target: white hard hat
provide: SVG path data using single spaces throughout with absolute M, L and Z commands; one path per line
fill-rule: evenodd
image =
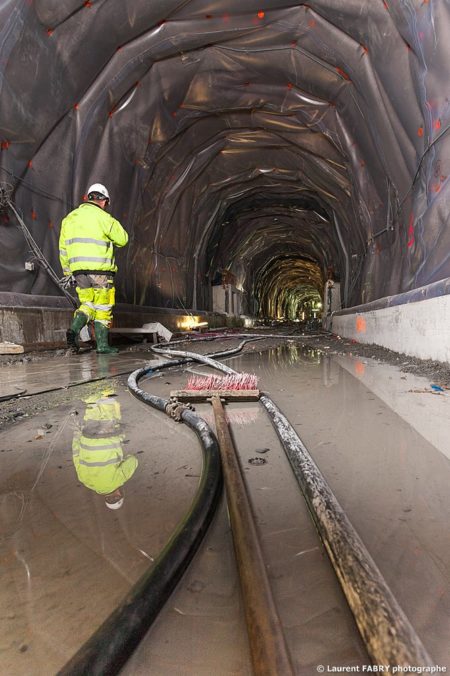
M 122 497 L 116 502 L 111 503 L 105 500 L 105 504 L 109 509 L 116 510 L 121 508 L 124 502 L 124 498 Z
M 105 186 L 99 183 L 94 183 L 96 184 L 93 184 L 88 188 L 87 195 L 95 194 L 100 195 L 108 199 L 109 200 L 110 199 L 108 190 Z

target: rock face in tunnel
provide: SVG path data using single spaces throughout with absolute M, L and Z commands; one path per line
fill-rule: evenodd
M 230 269 L 249 299 L 257 293 L 270 308 L 279 295 L 278 272 L 291 257 L 296 271 L 301 260 L 318 268 L 313 285 L 320 286 L 331 270 L 340 281 L 345 305 L 358 304 L 450 277 L 450 230 L 447 226 L 449 101 L 443 84 L 448 62 L 450 9 L 447 1 L 398 3 L 391 0 L 310 0 L 307 4 L 278 0 L 146 1 L 0 0 L 1 99 L 0 120 L 0 179 L 14 187 L 14 201 L 51 264 L 59 271 L 57 244 L 61 218 L 82 200 L 88 184 L 99 181 L 109 186 L 112 213 L 130 232 L 130 246 L 119 254 L 118 300 L 139 304 L 210 309 L 212 280 L 219 269 Z M 11 214 L 4 214 L 1 221 L 0 290 L 37 294 L 58 292 L 42 270 L 24 270 L 29 253 Z M 264 301 L 263 280 L 273 289 L 272 297 Z M 306 283 L 302 271 L 292 285 Z

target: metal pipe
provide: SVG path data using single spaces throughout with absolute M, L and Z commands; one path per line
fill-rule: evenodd
M 288 676 L 294 673 L 277 611 L 274 603 L 253 515 L 233 441 L 227 423 L 223 406 L 219 396 L 211 396 L 215 419 L 227 496 L 228 508 L 243 598 L 254 676 Z
M 267 410 L 289 459 L 310 511 L 355 618 L 359 630 L 374 663 L 402 667 L 435 665 L 400 607 L 373 560 L 317 467 L 294 429 L 268 396 L 263 395 L 260 400 Z M 255 673 L 262 676 L 276 676 L 293 673 L 288 654 L 286 666 L 269 671 L 265 662 L 268 656 L 260 654 L 257 639 L 258 630 L 254 614 L 248 614 L 249 633 L 255 633 Z M 132 393 L 162 410 L 166 402 L 137 388 L 137 379 L 150 372 L 151 368 L 143 368 L 133 373 L 128 382 Z M 222 416 L 222 422 L 217 422 L 217 434 L 224 447 L 229 443 L 225 437 L 231 435 Z M 247 573 L 255 571 L 253 560 L 249 563 L 242 559 L 242 584 L 247 583 Z M 103 634 L 103 642 L 97 643 L 93 658 L 102 660 L 100 653 L 105 649 L 107 634 Z M 236 505 L 229 508 L 230 514 L 251 510 L 250 504 L 246 508 L 239 500 Z M 113 670 L 109 672 L 101 671 L 67 671 L 60 674 L 90 674 L 117 673 Z M 212 360 L 193 353 L 183 353 L 197 361 L 210 364 Z M 194 415 L 189 411 L 183 411 L 182 418 L 186 422 Z M 241 538 L 246 541 L 251 527 L 242 529 Z M 112 626 L 119 641 L 123 627 L 116 627 Z M 228 367 L 215 362 L 215 368 L 228 371 Z M 253 579 L 258 581 L 258 586 L 265 586 L 257 574 Z M 164 366 L 172 366 L 188 359 L 175 362 L 167 362 Z M 223 462 L 223 472 L 228 471 L 228 463 Z M 205 422 L 204 433 L 207 427 Z
M 344 255 L 345 263 L 345 268 L 344 291 L 344 307 L 348 307 L 348 297 L 350 266 L 349 261 L 349 257 L 348 252 L 345 245 L 339 225 L 335 212 L 333 210 L 333 220 L 336 230 L 341 247 Z

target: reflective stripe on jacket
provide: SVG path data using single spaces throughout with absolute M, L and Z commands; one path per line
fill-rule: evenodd
M 84 203 L 68 214 L 62 221 L 59 242 L 60 262 L 65 275 L 82 271 L 115 272 L 117 268 L 114 257 L 114 245 L 120 247 L 125 246 L 128 241 L 128 235 L 120 223 L 100 207 L 91 203 Z
M 129 455 L 124 458 L 121 444 L 123 436 L 109 436 L 94 438 L 82 434 L 81 436 L 74 436 L 72 448 L 74 464 L 78 478 L 86 487 L 102 495 L 108 494 L 120 487 L 132 477 L 139 463 L 135 456 Z

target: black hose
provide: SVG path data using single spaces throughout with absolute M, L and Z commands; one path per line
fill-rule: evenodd
M 369 653 L 375 663 L 398 664 L 431 664 L 431 659 L 387 586 L 373 561 L 293 428 L 267 395 L 262 395 L 261 401 L 269 415 L 286 452 L 353 613 Z M 216 439 L 205 422 L 186 409 L 180 417 L 198 434 L 204 449 L 205 466 L 199 490 L 195 498 L 189 515 L 185 517 L 152 569 L 133 588 L 124 603 L 119 607 L 61 671 L 60 676 L 84 674 L 91 676 L 117 673 L 131 654 L 155 618 L 177 583 L 195 552 L 211 520 L 218 498 L 221 482 L 219 454 Z M 168 402 L 138 388 L 138 380 L 152 371 L 149 366 L 131 373 L 127 383 L 133 395 L 157 409 L 164 410 Z M 185 357 L 180 362 L 195 360 L 229 373 L 237 373 L 207 356 L 191 353 L 172 351 L 173 355 Z M 167 362 L 158 368 L 176 364 L 176 362 Z M 216 474 L 209 476 L 209 471 L 214 467 Z
M 220 357 L 231 356 L 240 352 L 246 343 L 260 340 L 264 340 L 265 336 L 250 336 L 243 340 L 235 347 L 224 351 L 212 353 L 207 353 L 205 357 L 216 359 Z M 174 345 L 171 342 L 168 347 L 160 346 L 161 347 L 152 346 L 152 351 L 158 354 L 165 354 L 167 353 L 171 355 L 188 357 L 189 361 L 196 359 L 197 353 L 195 353 L 184 351 L 176 351 L 171 349 L 170 345 Z M 209 364 L 214 368 L 219 368 L 216 361 Z M 187 358 L 180 360 L 181 363 L 187 361 Z M 194 342 L 200 342 L 202 339 L 198 339 Z M 177 341 L 181 343 L 186 341 Z M 236 337 L 242 337 L 241 335 Z M 209 340 L 208 338 L 204 340 Z
M 150 570 L 134 585 L 123 602 L 107 619 L 59 672 L 57 676 L 100 676 L 117 674 L 136 648 L 152 624 L 191 561 L 201 542 L 213 517 L 222 486 L 221 462 L 216 437 L 203 419 L 186 409 L 181 414 L 181 418 L 198 436 L 203 449 L 203 469 L 199 487 L 190 509 L 181 522 Z M 194 353 L 181 353 L 183 358 L 162 363 L 156 367 L 144 367 L 131 373 L 128 379 L 128 386 L 132 394 L 141 401 L 164 413 L 169 401 L 140 389 L 138 383 L 145 376 L 157 370 L 186 363 L 197 357 Z M 235 372 L 222 364 L 222 370 Z M 218 362 L 210 363 L 218 369 Z M 233 355 L 236 348 L 227 351 Z M 221 352 L 219 356 L 225 356 L 228 352 Z M 242 349 L 245 340 L 237 349 Z
M 323 334 L 298 334 L 294 333 L 290 334 L 267 334 L 261 333 L 257 334 L 247 333 L 218 333 L 217 335 L 211 336 L 200 335 L 194 338 L 182 338 L 174 341 L 170 341 L 170 346 L 177 345 L 184 343 L 192 343 L 212 341 L 219 339 L 224 340 L 240 338 L 245 338 L 250 340 L 279 339 L 299 340 L 315 338 L 320 338 Z M 157 347 L 153 347 L 154 351 L 159 351 L 161 346 Z
M 267 412 L 290 462 L 318 531 L 348 602 L 367 650 L 374 663 L 393 666 L 430 665 L 434 663 L 385 581 L 376 565 L 303 443 L 290 423 L 265 393 L 259 398 Z M 213 358 L 186 353 L 199 362 L 214 365 Z M 216 361 L 215 368 L 229 373 L 238 373 Z M 176 350 L 175 355 L 182 354 Z
M 272 423 L 289 460 L 316 527 L 325 547 L 354 617 L 364 643 L 373 663 L 405 668 L 410 665 L 433 665 L 433 662 L 356 531 L 343 510 L 305 446 L 287 419 L 267 395 L 262 395 L 260 399 Z
M 201 543 L 214 514 L 220 496 L 222 481 L 220 458 L 217 440 L 206 422 L 186 408 L 181 414 L 182 420 L 197 434 L 203 450 L 203 469 L 198 489 L 188 513 L 184 517 L 150 570 L 134 585 L 120 605 L 60 671 L 58 676 L 100 676 L 117 674 L 140 642 L 179 581 Z M 133 372 L 128 379 L 128 386 L 132 394 L 145 403 L 164 412 L 168 401 L 141 390 L 138 386 L 138 381 L 153 370 L 149 366 Z M 169 362 L 164 365 L 174 365 Z

